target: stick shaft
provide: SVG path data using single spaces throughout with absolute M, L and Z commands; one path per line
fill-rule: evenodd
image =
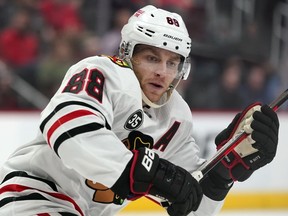
M 242 132 L 231 139 L 220 149 L 217 152 L 210 160 L 208 160 L 201 166 L 192 174 L 195 179 L 199 181 L 216 165 L 227 155 L 243 140 L 247 138 L 248 134 L 244 132 Z M 283 93 L 276 98 L 276 99 L 268 105 L 275 111 L 277 111 L 282 104 L 288 99 L 288 89 L 286 89 Z

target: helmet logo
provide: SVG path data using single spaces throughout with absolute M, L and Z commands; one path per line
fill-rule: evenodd
M 140 9 L 139 10 L 135 12 L 134 16 L 138 17 L 144 13 L 146 11 L 144 11 Z
M 182 42 L 183 40 L 182 39 L 171 35 L 165 34 L 164 33 L 163 37 L 167 37 L 167 38 L 171 39 Z

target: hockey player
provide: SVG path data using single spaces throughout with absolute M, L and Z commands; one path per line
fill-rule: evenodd
M 41 114 L 39 133 L 35 140 L 21 147 L 15 151 L 1 169 L 0 176 L 0 215 L 10 216 L 37 215 L 104 216 L 115 215 L 131 201 L 143 196 L 153 199 L 167 209 L 168 214 L 174 216 L 194 215 L 201 216 L 215 215 L 219 212 L 226 196 L 235 181 L 244 181 L 256 170 L 272 161 L 276 152 L 279 123 L 276 113 L 266 105 L 252 105 L 236 116 L 230 125 L 217 136 L 216 144 L 219 148 L 240 130 L 244 130 L 251 135 L 239 145 L 243 146 L 232 153 L 215 168 L 199 183 L 190 175 L 205 161 L 198 156 L 198 148 L 192 136 L 192 118 L 190 109 L 175 89 L 180 80 L 187 78 L 190 69 L 189 56 L 191 42 L 182 18 L 178 15 L 149 5 L 137 11 L 123 28 L 119 57 L 103 56 L 95 56 L 87 58 L 73 65 L 67 72 L 59 89 Z

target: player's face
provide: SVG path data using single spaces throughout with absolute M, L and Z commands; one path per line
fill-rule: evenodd
M 155 102 L 159 101 L 163 94 L 168 90 L 169 86 L 172 82 L 176 76 L 178 72 L 178 67 L 180 63 L 180 55 L 163 49 L 146 45 L 137 45 L 134 50 L 133 58 L 132 59 L 133 69 L 140 83 L 142 90 L 147 97 L 150 101 Z

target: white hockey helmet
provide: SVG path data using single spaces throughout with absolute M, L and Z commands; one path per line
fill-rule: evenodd
M 159 107 L 165 104 L 169 99 L 173 90 L 178 84 L 181 79 L 187 79 L 190 71 L 191 65 L 189 58 L 189 54 L 191 49 L 191 40 L 190 38 L 184 22 L 181 16 L 175 13 L 169 12 L 165 10 L 157 8 L 151 5 L 149 5 L 140 9 L 133 14 L 128 21 L 128 23 L 123 27 L 121 32 L 122 40 L 120 45 L 119 56 L 128 61 L 132 65 L 130 61 L 133 55 L 134 47 L 138 44 L 144 44 L 164 49 L 178 54 L 182 56 L 182 61 L 178 71 L 178 74 L 168 90 L 165 99 L 163 97 L 161 104 L 155 104 L 148 100 L 148 99 L 143 93 L 143 99 L 145 103 L 153 107 Z

